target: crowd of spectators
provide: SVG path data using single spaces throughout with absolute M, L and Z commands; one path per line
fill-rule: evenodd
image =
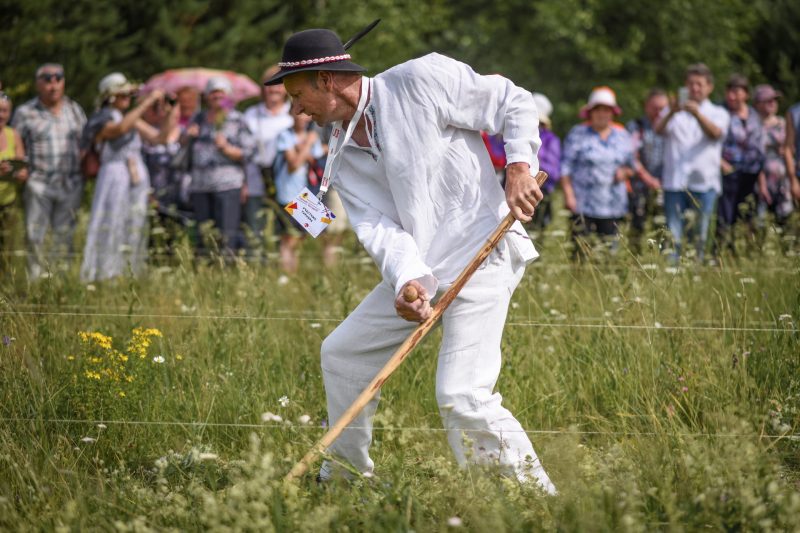
M 118 72 L 100 79 L 95 109 L 88 118 L 79 104 L 65 95 L 65 73 L 62 65 L 47 63 L 35 72 L 37 96 L 14 110 L 10 98 L 0 91 L 0 246 L 5 250 L 12 223 L 11 208 L 21 195 L 29 276 L 34 279 L 64 268 L 72 250 L 76 220 L 87 175 L 96 178 L 80 272 L 82 281 L 93 282 L 143 270 L 148 244 L 157 241 L 168 251 L 182 232 L 189 232 L 200 258 L 213 252 L 228 258 L 244 254 L 263 259 L 268 225 L 278 234 L 280 267 L 288 274 L 297 272 L 302 234 L 281 208 L 306 187 L 315 192 L 325 162 L 327 133 L 303 115 L 294 114 L 282 84 L 261 87 L 261 101 L 240 113 L 230 105 L 231 83 L 224 77 L 211 77 L 204 88 L 183 87 L 171 95 L 155 89 L 132 102 L 139 88 Z M 553 130 L 551 101 L 543 94 L 533 93 L 539 113 L 540 167 L 551 176 L 529 229 L 540 232 L 553 221 L 553 193 L 560 184 L 568 211 L 576 258 L 586 258 L 598 243 L 613 253 L 620 249 L 620 232 L 627 226 L 629 250 L 639 254 L 645 234 L 663 227 L 661 248 L 677 263 L 689 239 L 693 240 L 695 257 L 702 262 L 708 249 L 711 224 L 716 220 L 711 260 L 737 255 L 737 231 L 756 247 L 766 219 L 785 230 L 800 197 L 797 158 L 800 148 L 800 103 L 789 108 L 784 119 L 778 112 L 781 93 L 766 83 L 752 90 L 746 77 L 734 73 L 726 83 L 724 104 L 710 102 L 715 78 L 706 65 L 696 63 L 686 69 L 685 85 L 676 96 L 655 88 L 644 97 L 643 115 L 623 125 L 616 121 L 622 112 L 611 87 L 594 87 L 563 143 Z M 333 190 L 327 197 L 338 217 L 324 238 L 324 263 L 333 264 L 347 224 L 343 210 Z M 487 149 L 502 183 L 505 160 L 502 137 L 484 133 Z M 276 72 L 273 66 L 263 73 L 262 82 Z

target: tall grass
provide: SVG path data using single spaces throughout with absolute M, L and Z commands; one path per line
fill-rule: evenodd
M 276 267 L 243 262 L 234 266 L 193 264 L 187 250 L 140 278 L 83 286 L 74 271 L 28 285 L 20 262 L 13 262 L 0 302 L 0 429 L 0 529 L 19 530 L 403 530 L 431 531 L 462 526 L 473 530 L 524 531 L 544 529 L 642 531 L 656 529 L 800 530 L 800 353 L 797 328 L 800 315 L 800 272 L 792 241 L 771 234 L 761 253 L 718 268 L 700 267 L 688 261 L 676 269 L 667 266 L 653 247 L 637 258 L 623 250 L 615 257 L 572 266 L 563 234 L 555 229 L 541 240 L 542 259 L 530 267 L 512 302 L 504 342 L 504 366 L 498 387 L 507 405 L 530 431 L 535 447 L 561 494 L 552 498 L 484 469 L 458 470 L 442 433 L 433 391 L 438 332 L 434 332 L 384 387 L 372 452 L 377 468 L 375 477 L 318 487 L 311 476 L 292 487 L 281 479 L 324 431 L 326 412 L 318 356 L 321 341 L 379 280 L 376 270 L 352 242 L 347 242 L 341 267 L 327 271 L 318 265 L 318 243 L 306 242 L 302 274 L 281 285 Z M 129 382 L 85 376 L 104 365 L 107 355 L 128 355 Z M 79 332 L 99 332 L 113 339 L 110 353 L 80 338 Z M 144 352 L 130 344 L 135 328 L 157 328 Z

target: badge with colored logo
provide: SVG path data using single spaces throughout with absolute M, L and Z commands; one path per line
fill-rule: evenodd
M 329 209 L 307 188 L 303 188 L 298 196 L 284 208 L 305 230 L 315 238 L 331 224 L 335 218 L 335 214 Z

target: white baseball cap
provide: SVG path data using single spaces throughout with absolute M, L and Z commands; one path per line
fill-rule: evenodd
M 103 77 L 98 84 L 98 91 L 103 97 L 131 93 L 135 91 L 138 87 L 137 85 L 132 83 L 126 78 L 124 74 L 118 72 L 114 72 Z
M 549 128 L 551 127 L 551 122 L 550 115 L 552 114 L 553 108 L 551 101 L 543 94 L 534 92 L 532 94 L 539 116 L 539 121 Z
M 229 96 L 232 92 L 232 86 L 230 81 L 226 77 L 220 76 L 214 76 L 208 80 L 204 92 L 205 95 L 208 95 L 216 91 L 222 91 Z

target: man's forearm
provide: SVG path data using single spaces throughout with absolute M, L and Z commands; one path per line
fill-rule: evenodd
M 706 116 L 699 112 L 694 115 L 705 135 L 715 140 L 719 139 L 722 135 L 721 129 L 708 119 Z

